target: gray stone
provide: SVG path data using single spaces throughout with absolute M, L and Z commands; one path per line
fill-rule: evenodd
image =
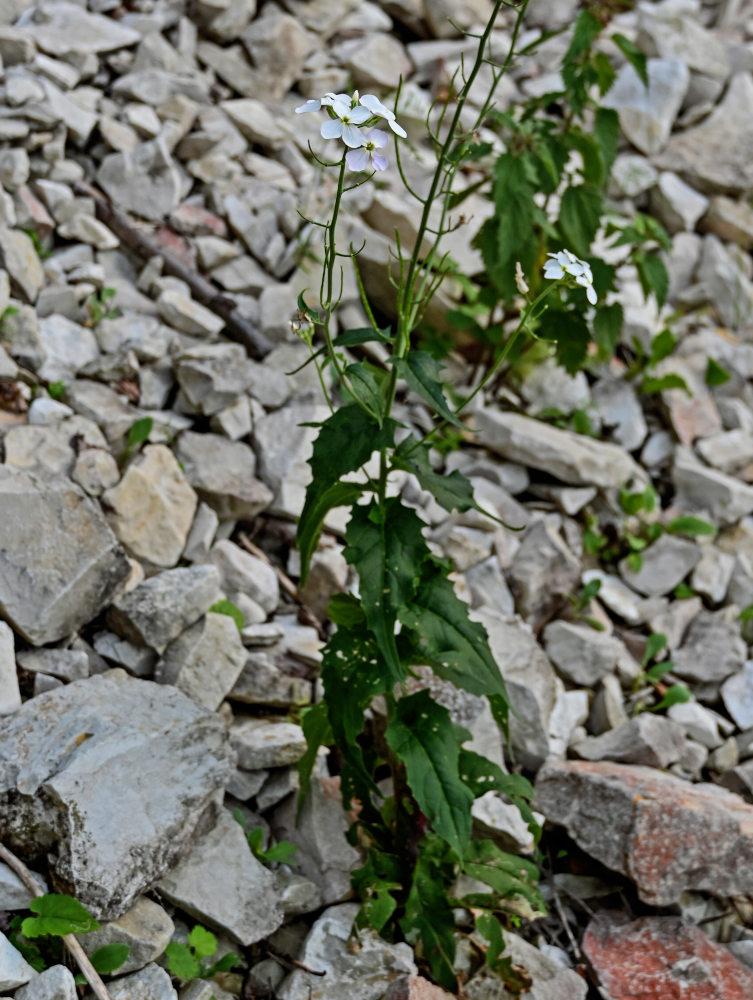
M 265 8 L 261 17 L 255 18 L 242 34 L 241 39 L 251 58 L 255 71 L 254 76 L 256 85 L 248 96 L 262 97 L 268 101 L 276 101 L 283 97 L 302 74 L 304 61 L 311 51 L 317 47 L 317 39 L 304 28 L 297 19 L 276 9 Z
M 300 726 L 294 723 L 252 718 L 235 719 L 230 730 L 231 744 L 238 755 L 238 766 L 250 770 L 284 766 L 297 763 L 305 753 L 307 746 L 306 739 Z
M 111 18 L 89 12 L 78 4 L 64 0 L 47 0 L 22 16 L 17 23 L 17 27 L 29 30 L 36 45 L 50 56 L 61 57 L 77 54 L 108 52 L 138 43 L 141 37 L 139 33 Z
M 728 713 L 742 731 L 753 727 L 753 660 L 746 660 L 742 669 L 728 678 L 722 685 L 720 691 L 721 696 Z
M 665 171 L 660 176 L 657 184 L 651 194 L 651 210 L 671 234 L 681 231 L 693 231 L 697 223 L 707 210 L 709 203 L 708 198 L 696 191 L 671 171 Z
M 475 440 L 503 457 L 546 472 L 563 482 L 575 485 L 622 486 L 635 477 L 644 481 L 645 475 L 627 452 L 618 446 L 554 427 L 522 415 L 485 408 L 479 410 L 475 417 L 478 430 Z
M 593 698 L 588 723 L 588 728 L 591 733 L 598 735 L 612 729 L 616 729 L 623 724 L 628 722 L 628 717 L 624 705 L 624 698 L 619 679 L 613 674 L 607 674 L 601 680 L 600 685 Z
M 603 378 L 596 382 L 591 391 L 594 404 L 601 418 L 603 425 L 611 430 L 611 435 L 616 442 L 627 451 L 633 451 L 642 446 L 647 434 L 647 427 L 637 395 L 631 383 L 611 378 Z
M 162 138 L 140 144 L 134 151 L 114 152 L 104 158 L 97 172 L 98 182 L 117 206 L 126 211 L 150 220 L 161 221 L 179 206 L 185 191 L 185 176 L 179 166 L 172 158 Z
M 276 872 L 277 884 L 281 903 L 286 919 L 295 916 L 321 909 L 323 904 L 322 893 L 316 883 L 300 875 L 281 868 Z
M 275 664 L 270 656 L 261 651 L 252 651 L 246 660 L 242 671 L 229 695 L 230 699 L 248 704 L 275 707 L 288 707 L 310 701 L 312 693 L 310 681 L 283 673 Z
M 139 970 L 162 955 L 173 936 L 174 923 L 162 906 L 147 897 L 141 897 L 124 913 L 117 920 L 103 923 L 99 929 L 81 936 L 80 943 L 89 957 L 99 948 L 112 944 L 125 944 L 131 949 L 127 958 L 117 971 L 119 976 Z
M 734 524 L 753 510 L 753 487 L 733 477 L 707 467 L 698 462 L 689 450 L 678 446 L 675 453 L 675 460 L 673 470 L 673 479 L 677 495 L 677 505 L 681 508 L 686 507 L 692 512 L 705 512 L 716 524 Z
M 705 291 L 708 301 L 712 303 L 722 322 L 732 329 L 744 327 L 753 321 L 753 283 L 746 274 L 737 248 L 727 249 L 716 236 L 709 234 L 704 238 L 700 263 L 697 272 L 697 278 Z
M 471 808 L 471 814 L 475 825 L 476 835 L 491 838 L 505 850 L 517 853 L 529 853 L 534 849 L 535 843 L 531 833 L 517 806 L 506 800 L 497 792 L 486 793 L 475 800 Z
M 722 195 L 715 195 L 710 200 L 709 209 L 701 221 L 700 227 L 703 231 L 712 233 L 724 241 L 734 242 L 745 248 L 749 249 L 753 243 L 753 207 L 743 201 L 738 201 Z
M 740 123 L 753 103 L 753 76 L 749 73 L 737 73 L 731 80 L 724 97 L 709 116 L 698 125 L 687 129 L 673 136 L 655 162 L 663 168 L 673 170 L 682 176 L 692 185 L 704 191 L 738 194 L 749 192 L 753 186 L 753 137 L 748 130 L 740 128 Z
M 16 657 L 18 665 L 24 670 L 49 674 L 65 681 L 79 680 L 89 675 L 89 660 L 85 651 L 70 649 L 40 649 L 19 652 Z
M 518 612 L 536 629 L 553 616 L 578 587 L 581 571 L 580 563 L 567 546 L 554 526 L 547 521 L 540 520 L 533 522 L 526 530 L 508 573 L 509 580 Z
M 511 704 L 510 723 L 511 742 L 517 759 L 525 767 L 535 768 L 548 756 L 550 722 L 557 698 L 563 687 L 546 656 L 530 630 L 518 623 L 509 623 L 489 609 L 483 607 L 473 610 L 471 617 L 484 625 L 489 636 L 490 648 L 504 678 Z
M 274 875 L 257 861 L 248 846 L 241 825 L 224 809 L 215 828 L 199 840 L 190 855 L 162 879 L 157 888 L 165 897 L 198 920 L 228 934 L 243 945 L 248 946 L 268 936 L 282 924 L 283 914 Z
M 107 385 L 86 379 L 78 379 L 66 386 L 66 401 L 78 413 L 88 418 L 101 427 L 109 443 L 119 448 L 123 446 L 125 437 L 133 424 L 140 418 L 144 416 L 143 412 L 129 404 L 126 398 Z
M 110 487 L 114 486 L 120 477 L 120 471 L 114 456 L 107 451 L 97 448 L 90 448 L 83 451 L 77 456 L 70 474 L 71 479 L 79 485 L 90 496 L 99 497 Z
M 643 153 L 650 156 L 661 150 L 669 139 L 673 124 L 687 93 L 690 79 L 688 68 L 678 59 L 648 59 L 647 64 L 649 87 L 645 87 L 632 65 L 626 63 L 618 72 L 616 81 L 602 101 L 605 106 L 616 109 L 619 113 L 621 129 L 630 142 Z
M 685 732 L 680 724 L 670 719 L 644 712 L 636 718 L 628 721 L 617 728 L 598 736 L 590 737 L 574 745 L 573 749 L 578 756 L 587 760 L 610 760 L 625 763 L 639 764 L 664 769 L 681 758 L 684 750 Z
M 694 591 L 706 597 L 714 604 L 721 603 L 728 589 L 735 565 L 735 556 L 722 552 L 713 545 L 709 544 L 702 547 L 702 555 L 691 576 L 691 586 Z
M 178 690 L 131 678 L 124 671 L 114 670 L 45 693 L 27 702 L 0 730 L 0 757 L 11 762 L 0 777 L 0 833 L 11 847 L 31 857 L 49 852 L 57 886 L 72 894 L 97 915 L 112 920 L 129 908 L 140 893 L 181 857 L 203 815 L 225 785 L 233 767 L 224 722 L 215 714 L 201 709 Z
M 147 646 L 138 646 L 107 631 L 101 631 L 94 634 L 93 642 L 96 653 L 115 666 L 122 666 L 130 673 L 138 677 L 151 677 L 157 659 L 157 655 L 154 650 Z
M 134 973 L 112 981 L 108 983 L 108 989 L 113 1000 L 177 1000 L 177 993 L 166 970 L 153 963 Z
M 169 325 L 189 335 L 210 338 L 214 337 L 225 327 L 225 321 L 214 312 L 178 291 L 167 288 L 160 294 L 157 305 L 161 318 Z M 180 381 L 180 370 L 178 365 L 178 377 Z
M 550 1000 L 567 997 L 573 1000 L 585 1000 L 589 987 L 581 976 L 518 935 L 504 930 L 504 953 L 511 961 L 516 969 L 523 969 L 530 984 L 525 987 L 524 995 L 527 1000 Z M 464 993 L 468 1000 L 508 1000 L 510 995 L 503 980 L 485 966 L 464 987 Z
M 185 547 L 197 504 L 197 497 L 171 450 L 162 444 L 146 446 L 128 467 L 120 483 L 105 492 L 103 499 L 108 511 L 108 520 L 119 541 L 137 558 L 158 567 L 172 567 L 177 563 Z
M 44 274 L 41 263 L 31 240 L 27 234 L 21 231 L 0 226 L 0 263 L 5 269 L 10 277 L 13 289 L 18 291 L 24 300 L 34 304 L 44 283 Z
M 608 674 L 613 674 L 616 670 L 621 676 L 634 678 L 639 674 L 640 667 L 621 640 L 614 636 L 594 629 L 586 625 L 558 620 L 547 625 L 542 634 L 547 655 L 564 678 L 574 684 L 592 688 Z
M 13 631 L 6 622 L 0 621 L 0 716 L 12 714 L 21 707 L 21 699 L 16 668 L 16 661 L 14 653 L 15 644 Z
M 638 21 L 639 27 L 637 42 L 640 49 L 650 56 L 657 56 L 667 59 L 679 59 L 692 71 L 722 80 L 726 79 L 730 72 L 730 63 L 725 43 L 721 38 L 709 31 L 686 9 L 668 4 L 650 5 L 642 4 L 639 9 Z
M 108 615 L 108 622 L 115 631 L 138 645 L 148 645 L 160 652 L 187 627 L 196 621 L 220 598 L 219 577 L 214 566 L 196 566 L 165 571 L 146 580 L 117 599 L 112 605 Z
M 72 972 L 65 965 L 53 965 L 34 977 L 30 982 L 15 993 L 16 1000 L 77 1000 L 78 996 Z
M 696 449 L 707 464 L 712 466 L 727 474 L 732 474 L 737 470 L 753 461 L 753 434 L 741 427 L 734 428 L 699 440 L 696 445 Z
M 0 466 L 0 506 L 4 512 L 0 524 L 0 610 L 16 630 L 30 642 L 41 645 L 62 639 L 88 622 L 106 605 L 130 571 L 127 560 L 96 504 L 68 480 L 44 480 L 22 471 Z
M 288 406 L 257 421 L 254 427 L 254 443 L 259 459 L 259 474 L 275 495 L 271 510 L 280 515 L 298 517 L 303 507 L 306 487 L 311 479 L 311 470 L 308 462 L 317 433 L 316 428 L 300 426 L 304 423 L 324 421 L 329 414 L 327 407 L 317 404 Z
M 616 157 L 610 172 L 609 185 L 610 194 L 616 197 L 636 198 L 650 190 L 654 185 L 658 177 L 658 172 L 646 157 L 632 152 L 620 152 Z
M 254 600 L 268 613 L 273 613 L 279 603 L 279 583 L 274 568 L 267 562 L 247 552 L 231 541 L 222 539 L 214 544 L 209 554 L 209 560 L 216 566 L 219 573 L 222 589 L 228 594 L 239 592 L 247 594 Z
M 206 504 L 202 502 L 198 505 L 183 553 L 183 558 L 190 562 L 206 562 L 219 525 L 219 519 L 216 513 Z
M 737 609 L 733 606 L 716 612 L 702 611 L 691 622 L 684 637 L 683 644 L 673 655 L 674 671 L 678 676 L 695 681 L 721 681 L 743 669 L 747 656 L 747 646 L 740 633 L 740 625 L 737 619 Z
M 718 722 L 719 717 L 709 709 L 694 701 L 689 701 L 671 705 L 668 711 L 668 716 L 683 727 L 688 737 L 704 747 L 712 750 L 720 746 L 723 740 L 719 733 Z
M 698 545 L 691 541 L 667 534 L 663 534 L 656 541 L 641 552 L 642 564 L 639 570 L 632 569 L 626 559 L 621 561 L 619 565 L 620 574 L 628 585 L 635 590 L 647 596 L 655 596 L 670 593 L 690 572 L 701 558 L 701 551 Z
M 32 896 L 27 887 L 11 868 L 0 862 L 0 909 L 8 911 L 19 910 L 27 910 Z M 47 892 L 47 887 L 43 879 L 36 873 L 32 873 L 44 892 Z M 0 963 L 0 969 L 5 968 Z
M 296 968 L 286 979 L 276 993 L 280 1000 L 352 1000 L 356 996 L 361 1000 L 380 1000 L 390 983 L 402 975 L 417 975 L 411 948 L 406 943 L 390 944 L 370 929 L 359 931 L 359 948 L 355 952 L 348 944 L 359 906 L 352 902 L 328 908 L 318 919 L 309 932 L 299 957 L 302 963 L 309 968 L 326 972 L 326 977 L 317 977 Z
M 208 612 L 200 621 L 190 627 L 168 646 L 155 671 L 155 680 L 161 683 L 174 685 L 203 707 L 216 710 L 231 690 L 243 669 L 246 655 L 236 624 L 228 615 Z
M 179 355 L 176 361 L 176 377 L 187 399 L 205 415 L 216 414 L 236 401 L 248 388 L 251 381 L 248 358 L 242 345 L 225 343 L 194 348 Z
M 14 990 L 28 982 L 37 975 L 34 969 L 29 965 L 18 951 L 11 944 L 6 936 L 0 930 L 0 990 Z
M 221 435 L 201 434 L 186 431 L 179 437 L 176 447 L 176 456 L 183 465 L 188 480 L 202 499 L 215 510 L 221 520 L 251 519 L 269 506 L 272 500 L 272 495 L 265 485 L 254 477 L 256 458 L 250 447 L 242 442 L 230 441 Z

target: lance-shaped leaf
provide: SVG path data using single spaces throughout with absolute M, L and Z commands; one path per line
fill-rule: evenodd
M 512 855 L 502 850 L 492 840 L 473 840 L 466 847 L 463 860 L 463 869 L 467 875 L 489 885 L 500 898 L 507 899 L 517 896 L 525 899 L 536 913 L 545 913 L 545 905 L 537 887 L 538 870 L 535 864 L 521 857 Z
M 399 375 L 407 382 L 410 388 L 425 400 L 444 419 L 461 428 L 465 427 L 449 406 L 445 397 L 443 385 L 440 375 L 442 367 L 439 363 L 429 352 L 418 350 L 409 352 L 406 358 L 393 359 Z
M 430 964 L 432 974 L 439 984 L 454 993 L 457 985 L 454 969 L 455 947 L 455 922 L 453 912 L 444 888 L 452 874 L 442 856 L 443 845 L 435 838 L 429 837 L 424 839 L 419 857 L 414 872 L 413 880 L 400 925 L 406 938 Z
M 395 451 L 393 461 L 394 466 L 414 474 L 423 488 L 431 493 L 436 501 L 448 511 L 457 510 L 461 512 L 476 507 L 472 484 L 463 474 L 456 470 L 447 475 L 435 472 L 431 464 L 429 446 L 420 441 L 412 435 L 408 435 L 399 445 Z
M 332 507 L 354 503 L 364 488 L 354 484 L 340 483 L 342 477 L 359 469 L 366 463 L 375 450 L 392 445 L 396 423 L 391 420 L 384 421 L 382 427 L 356 403 L 340 408 L 321 425 L 309 463 L 314 478 L 307 488 L 304 506 L 298 525 L 297 539 L 301 554 L 301 585 L 305 584 L 311 557 L 315 549 L 325 516 Z
M 461 856 L 470 838 L 472 794 L 460 777 L 458 763 L 459 749 L 454 728 L 447 709 L 435 702 L 425 689 L 399 700 L 385 734 L 387 742 L 393 752 L 405 765 L 408 784 L 420 808 L 429 820 L 434 831 Z
M 301 725 L 307 742 L 307 751 L 299 762 L 298 767 L 300 783 L 300 791 L 298 803 L 299 811 L 310 785 L 311 775 L 318 751 L 322 745 L 331 744 L 334 740 L 326 704 L 321 702 L 307 709 L 302 713 Z
M 380 508 L 376 501 L 354 508 L 345 536 L 347 544 L 344 554 L 347 560 L 358 571 L 361 602 L 369 627 L 373 633 L 384 660 L 392 682 L 402 680 L 405 672 L 399 657 L 395 637 L 395 626 L 400 608 L 412 599 L 417 585 L 417 574 L 423 562 L 431 555 L 422 533 L 423 523 L 412 509 L 405 507 L 398 498 L 391 498 Z
M 506 773 L 494 762 L 470 750 L 461 749 L 459 756 L 459 772 L 462 780 L 469 787 L 475 799 L 490 791 L 497 791 L 507 796 L 520 812 L 534 839 L 538 840 L 541 835 L 541 828 L 534 816 L 530 804 L 533 800 L 533 787 L 523 775 Z
M 442 561 L 433 557 L 424 563 L 421 581 L 413 600 L 400 611 L 400 620 L 411 633 L 410 637 L 414 650 L 414 662 L 429 664 L 440 677 L 473 694 L 496 697 L 507 704 L 507 695 L 503 679 L 489 647 L 487 632 L 481 624 L 470 620 L 467 606 L 456 594 L 447 574 L 449 567 Z
M 381 427 L 385 400 L 381 389 L 373 372 L 369 370 L 367 366 L 360 362 L 349 365 L 344 371 L 352 394 L 363 403 L 366 408 L 374 415 Z

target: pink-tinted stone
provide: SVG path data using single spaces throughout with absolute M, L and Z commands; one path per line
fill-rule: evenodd
M 641 899 L 653 905 L 667 905 L 676 901 L 684 890 L 694 889 L 721 895 L 741 895 L 753 892 L 753 807 L 737 795 L 715 785 L 693 784 L 651 768 L 606 762 L 570 761 L 548 763 L 540 770 L 536 785 L 535 806 L 549 821 L 562 825 L 581 848 L 610 868 L 633 879 Z
M 200 206 L 187 203 L 182 203 L 170 214 L 170 222 L 174 229 L 186 234 L 195 236 L 208 235 L 223 237 L 227 232 L 227 227 L 225 222 L 222 218 Z
M 454 1000 L 453 996 L 440 987 L 432 984 L 422 976 L 403 976 L 391 984 L 382 1000 Z
M 599 978 L 605 1000 L 749 1000 L 753 995 L 753 973 L 723 946 L 712 941 L 698 928 L 674 917 L 648 917 L 625 923 L 622 917 L 601 916 L 590 923 L 581 946 Z
M 41 239 L 46 237 L 55 229 L 55 222 L 43 204 L 31 191 L 27 185 L 22 185 L 16 192 L 17 198 L 22 202 L 27 216 L 24 222 L 30 222 Z
M 196 251 L 193 245 L 186 237 L 175 232 L 168 226 L 161 226 L 153 231 L 152 238 L 159 247 L 170 252 L 189 268 L 196 270 Z

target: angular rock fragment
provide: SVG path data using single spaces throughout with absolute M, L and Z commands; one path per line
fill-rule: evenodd
M 567 997 L 576 1000 L 585 1000 L 588 990 L 586 982 L 574 971 L 564 966 L 551 955 L 547 955 L 517 934 L 506 931 L 504 935 L 505 955 L 511 959 L 514 970 L 522 970 L 531 984 L 521 995 L 544 1000 Z M 506 1000 L 509 995 L 503 979 L 484 966 L 468 983 L 464 991 L 469 1000 Z
M 219 576 L 214 566 L 197 566 L 166 571 L 148 579 L 116 600 L 108 611 L 108 621 L 114 630 L 137 645 L 147 645 L 160 652 L 185 629 L 205 613 L 220 597 Z
M 142 969 L 129 975 L 116 979 L 107 984 L 112 1000 L 177 1000 L 177 992 L 174 988 L 170 976 L 166 970 L 155 964 L 151 963 Z
M 64 0 L 48 0 L 37 5 L 17 22 L 17 27 L 23 27 L 32 32 L 33 39 L 37 46 L 49 55 L 58 58 L 74 54 L 102 53 L 133 45 L 140 41 L 141 35 L 137 31 L 122 24 L 113 18 L 90 12 L 78 4 Z
M 249 770 L 283 766 L 297 763 L 306 751 L 307 743 L 301 727 L 294 723 L 269 721 L 264 719 L 245 718 L 234 721 L 230 731 L 231 743 L 238 756 L 238 766 Z
M 170 942 L 175 928 L 172 920 L 162 906 L 145 896 L 136 900 L 133 906 L 114 921 L 106 922 L 101 925 L 100 929 L 83 935 L 80 940 L 85 951 L 90 957 L 98 948 L 113 944 L 125 944 L 131 949 L 124 963 L 116 970 L 119 976 L 141 969 L 161 956 Z
M 246 651 L 243 645 L 235 622 L 227 615 L 208 612 L 201 620 L 187 629 L 168 646 L 162 659 L 157 665 L 155 672 L 155 680 L 160 683 L 174 685 L 199 704 L 215 711 L 233 687 L 243 668 L 246 658 Z
M 695 543 L 672 535 L 665 534 L 641 552 L 642 562 L 641 566 L 637 571 L 631 568 L 626 558 L 619 563 L 620 574 L 630 587 L 647 596 L 657 596 L 670 593 L 690 572 L 701 558 L 701 550 Z
M 67 479 L 43 480 L 21 470 L 0 466 L 0 596 L 0 612 L 22 636 L 33 644 L 41 645 L 59 640 L 76 631 L 93 618 L 108 602 L 130 571 L 126 556 L 104 519 L 97 504 Z
M 747 893 L 753 886 L 753 807 L 734 794 L 714 785 L 690 783 L 652 768 L 606 762 L 565 762 L 546 763 L 536 779 L 535 805 L 549 821 L 562 825 L 583 850 L 610 868 L 632 878 L 642 901 L 660 907 L 675 902 L 685 890 L 698 890 L 720 895 Z
M 8 763 L 0 775 L 0 836 L 25 856 L 49 855 L 56 884 L 80 900 L 97 915 L 112 920 L 128 909 L 139 895 L 183 855 L 195 829 L 232 773 L 233 758 L 223 721 L 214 713 L 205 711 L 176 689 L 130 678 L 123 670 L 114 670 L 45 693 L 25 703 L 0 729 L 0 758 Z
M 517 610 L 534 629 L 541 627 L 562 605 L 570 594 L 577 590 L 581 573 L 580 563 L 567 546 L 557 530 L 546 521 L 540 520 L 530 525 L 526 531 L 509 571 L 509 578 Z
M 705 682 L 720 682 L 743 669 L 747 656 L 747 646 L 742 637 L 736 611 L 724 608 L 717 612 L 701 611 L 691 622 L 683 638 L 683 642 L 673 657 L 675 674 L 690 680 Z
M 197 842 L 191 854 L 161 880 L 159 890 L 165 897 L 200 921 L 229 934 L 243 945 L 248 946 L 266 937 L 281 925 L 283 917 L 274 876 L 252 854 L 240 824 L 224 809 L 215 828 Z
M 194 348 L 181 354 L 176 360 L 176 377 L 187 399 L 205 415 L 215 414 L 234 403 L 247 389 L 251 383 L 250 362 L 243 347 L 237 344 L 212 344 Z
M 28 984 L 17 991 L 15 997 L 19 1000 L 77 1000 L 78 995 L 73 974 L 66 966 L 57 964 L 46 969 L 32 979 Z
M 186 431 L 179 437 L 176 447 L 176 456 L 184 467 L 187 479 L 204 501 L 215 510 L 221 520 L 251 519 L 269 506 L 273 498 L 268 488 L 254 476 L 256 460 L 254 453 L 246 444 L 238 441 L 231 441 L 219 435 L 202 434 Z
M 681 724 L 665 717 L 644 713 L 617 728 L 594 737 L 590 737 L 575 744 L 573 749 L 580 758 L 591 761 L 604 760 L 643 765 L 663 769 L 682 758 L 685 745 L 685 732 Z
M 16 667 L 16 659 L 14 654 L 15 644 L 13 631 L 7 623 L 0 621 L 0 716 L 11 714 L 21 707 L 21 699 Z
M 560 674 L 573 684 L 592 687 L 606 675 L 616 671 L 624 677 L 637 676 L 640 668 L 622 641 L 616 637 L 581 624 L 558 620 L 547 625 L 543 633 L 546 652 Z
M 677 494 L 677 502 L 679 506 L 694 511 L 706 512 L 715 524 L 732 525 L 753 510 L 753 487 L 735 478 L 703 465 L 686 448 L 677 448 L 675 455 L 675 460 L 672 474 Z
M 658 1000 L 674 1000 L 677 996 L 687 1000 L 745 1000 L 753 994 L 753 972 L 721 944 L 711 940 L 701 929 L 676 917 L 645 917 L 632 921 L 620 914 L 605 913 L 592 920 L 586 931 L 582 947 L 599 980 L 603 995 L 615 1000 L 635 1000 L 637 983 L 643 996 Z
M 14 990 L 28 982 L 38 974 L 25 960 L 4 934 L 0 931 L 0 990 Z
M 621 130 L 634 146 L 649 156 L 658 152 L 667 144 L 675 120 L 687 92 L 690 76 L 687 66 L 679 59 L 648 59 L 647 66 L 649 85 L 647 89 L 631 64 L 625 63 L 618 73 L 616 82 L 604 98 L 603 105 L 619 110 Z

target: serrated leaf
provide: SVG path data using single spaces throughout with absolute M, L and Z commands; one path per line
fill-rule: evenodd
M 189 934 L 188 939 L 189 946 L 191 947 L 198 958 L 206 958 L 212 956 L 217 950 L 218 944 L 216 936 L 211 932 L 200 925 L 195 925 Z
M 222 614 L 231 617 L 240 633 L 245 625 L 245 619 L 243 613 L 234 603 L 227 599 L 222 599 L 213 604 L 208 610 L 210 612 Z
M 664 304 L 669 287 L 669 277 L 663 261 L 657 252 L 646 254 L 642 253 L 633 255 L 643 293 L 646 298 L 653 293 L 659 306 Z
M 731 377 L 730 373 L 722 366 L 712 358 L 708 358 L 707 367 L 705 375 L 705 383 L 709 386 L 717 386 L 725 384 Z
M 616 76 L 616 72 L 611 62 L 604 52 L 596 52 L 592 58 L 592 65 L 595 71 L 600 95 L 602 96 L 607 93 L 614 83 Z
M 415 592 L 419 568 L 430 553 L 423 535 L 423 523 L 413 510 L 403 505 L 399 498 L 390 498 L 381 509 L 377 501 L 354 507 L 345 534 L 346 546 L 344 557 L 358 572 L 362 603 L 369 628 L 374 635 L 388 672 L 390 683 L 401 681 L 406 675 L 396 649 L 395 630 L 399 608 L 411 600 Z
M 603 210 L 603 198 L 598 188 L 589 182 L 566 188 L 562 197 L 558 221 L 567 245 L 580 257 L 586 257 L 589 253 L 591 244 L 599 227 Z
M 376 418 L 380 427 L 382 423 L 384 404 L 384 398 L 379 385 L 373 373 L 361 362 L 349 365 L 345 369 L 345 374 L 349 384 L 349 390 Z
M 592 14 L 585 10 L 580 12 L 576 20 L 571 41 L 563 61 L 568 62 L 573 62 L 585 53 L 591 46 L 602 30 L 602 23 Z
M 393 463 L 395 467 L 412 473 L 418 480 L 422 488 L 430 492 L 436 501 L 448 511 L 456 510 L 463 512 L 476 507 L 473 492 L 473 486 L 467 478 L 456 469 L 449 474 L 436 473 L 431 464 L 429 446 L 420 441 L 412 435 L 408 435 L 399 445 L 394 454 Z
M 498 964 L 498 960 L 505 948 L 505 944 L 501 924 L 495 915 L 488 911 L 477 914 L 475 923 L 476 928 L 489 944 L 485 957 L 487 965 L 494 970 Z
M 405 914 L 399 923 L 406 938 L 430 964 L 432 975 L 440 985 L 454 993 L 457 985 L 454 969 L 455 947 L 455 919 L 444 888 L 450 874 L 442 863 L 441 846 L 434 843 L 435 838 L 425 838 L 415 869 L 409 895 L 405 905 Z
M 489 886 L 503 899 L 519 896 L 526 900 L 535 911 L 545 912 L 545 905 L 536 884 L 538 879 L 538 870 L 535 864 L 523 858 L 509 854 L 500 848 L 492 840 L 473 840 L 466 847 L 463 859 L 463 869 L 470 877 L 475 878 Z
M 109 975 L 122 966 L 127 959 L 131 950 L 129 945 L 121 942 L 114 942 L 103 946 L 95 950 L 90 957 L 90 961 L 97 972 L 101 975 Z
M 75 898 L 62 894 L 51 893 L 40 896 L 30 901 L 29 908 L 36 916 L 23 919 L 21 930 L 24 936 L 30 939 L 45 935 L 60 936 L 70 934 L 83 934 L 99 929 L 100 924 L 86 908 Z
M 717 528 L 711 523 L 703 519 L 688 515 L 681 515 L 671 520 L 667 525 L 666 530 L 671 533 L 682 533 L 693 537 L 700 536 L 714 536 L 717 532 Z
M 264 861 L 267 863 L 286 863 L 298 850 L 298 845 L 292 843 L 286 840 L 282 840 L 269 847 L 264 853 Z
M 409 387 L 428 403 L 440 417 L 462 429 L 463 424 L 450 408 L 444 394 L 443 384 L 440 377 L 442 366 L 428 351 L 416 350 L 409 352 L 405 358 L 395 358 L 394 362 L 399 376 L 407 382 Z
M 363 488 L 357 485 L 341 483 L 342 477 L 361 468 L 376 450 L 391 446 L 394 438 L 395 422 L 389 419 L 384 421 L 382 427 L 359 406 L 354 403 L 340 408 L 321 425 L 309 461 L 313 478 L 307 489 L 305 502 L 298 525 L 297 538 L 301 554 L 301 586 L 305 584 L 311 557 L 315 549 L 326 513 L 335 506 L 354 504 Z
M 201 970 L 200 963 L 186 943 L 173 941 L 166 946 L 165 953 L 170 973 L 175 977 L 182 980 L 190 980 L 199 977 Z
M 307 750 L 298 764 L 298 770 L 300 785 L 300 792 L 298 802 L 299 811 L 310 786 L 311 776 L 319 748 L 324 745 L 328 745 L 334 742 L 334 738 L 330 724 L 327 707 L 323 701 L 306 709 L 301 713 L 301 724 L 307 743 Z
M 594 338 L 600 349 L 604 359 L 611 359 L 620 341 L 624 318 L 623 307 L 619 302 L 607 306 L 603 306 L 597 309 L 594 316 Z
M 338 593 L 331 597 L 328 606 L 328 616 L 333 625 L 351 627 L 359 626 L 367 620 L 359 600 L 352 594 Z
M 533 837 L 537 840 L 541 835 L 541 828 L 536 820 L 530 807 L 533 797 L 533 788 L 528 780 L 521 775 L 505 773 L 496 763 L 470 750 L 461 749 L 459 755 L 459 771 L 461 778 L 470 790 L 473 796 L 477 798 L 489 791 L 497 791 L 505 795 L 517 806 Z
M 597 185 L 601 185 L 605 175 L 605 167 L 601 149 L 595 138 L 589 134 L 580 130 L 574 130 L 569 137 L 571 145 L 580 153 L 583 163 L 583 176 L 585 180 Z
M 421 690 L 398 701 L 385 733 L 386 740 L 393 752 L 405 765 L 407 782 L 419 806 L 430 822 L 434 832 L 461 856 L 470 837 L 472 794 L 460 778 L 458 767 L 458 748 L 454 728 L 448 711 L 432 699 L 428 691 Z
M 239 955 L 234 952 L 230 951 L 223 956 L 215 963 L 208 968 L 202 971 L 202 978 L 209 979 L 213 978 L 217 973 L 230 971 L 239 965 L 242 961 Z
M 612 39 L 617 46 L 623 53 L 629 62 L 633 67 L 647 90 L 649 85 L 646 56 L 627 37 L 620 33 L 616 33 L 612 35 Z

